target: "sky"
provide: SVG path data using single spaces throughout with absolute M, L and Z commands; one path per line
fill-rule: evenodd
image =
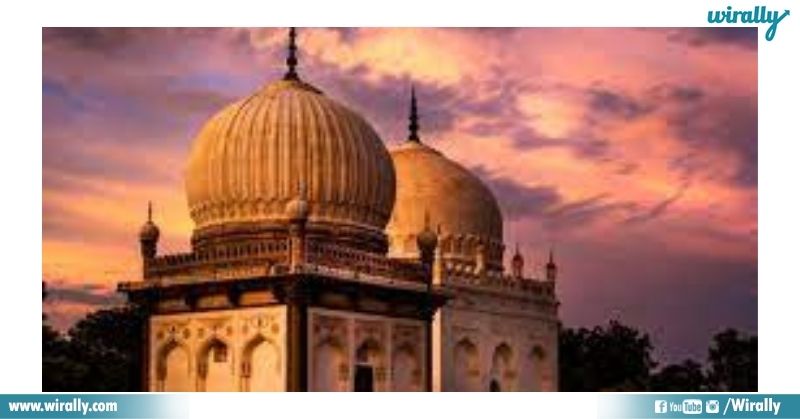
M 510 249 L 517 243 L 526 259 L 526 274 L 540 277 L 548 249 L 553 247 L 560 270 L 557 285 L 561 318 L 566 327 L 593 326 L 616 319 L 650 333 L 658 359 L 668 363 L 690 357 L 703 361 L 712 335 L 728 326 L 756 334 L 757 318 L 757 34 L 754 28 L 527 28 L 523 29 L 311 28 L 298 30 L 300 77 L 367 118 L 391 149 L 405 139 L 410 85 L 417 87 L 422 140 L 474 172 L 494 191 L 505 216 L 504 238 Z M 202 29 L 48 28 L 43 30 L 43 275 L 51 294 L 43 306 L 54 324 L 63 330 L 86 312 L 125 301 L 115 290 L 117 282 L 141 280 L 137 234 L 146 217 L 147 201 L 154 201 L 154 220 L 161 229 L 160 253 L 188 251 L 193 222 L 189 219 L 182 176 L 190 145 L 202 123 L 223 107 L 284 74 L 286 29 Z

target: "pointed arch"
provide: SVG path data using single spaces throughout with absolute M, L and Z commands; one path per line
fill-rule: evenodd
M 191 358 L 189 349 L 183 344 L 173 339 L 163 345 L 157 353 L 156 358 L 156 373 L 158 385 L 158 390 L 162 391 L 175 392 L 194 391 L 191 380 Z
M 529 365 L 529 369 L 526 374 L 530 377 L 531 385 L 533 391 L 540 391 L 545 388 L 545 370 L 547 362 L 547 353 L 541 344 L 534 344 L 528 355 L 527 364 Z
M 477 345 L 468 338 L 465 337 L 458 341 L 453 349 L 454 381 L 454 387 L 456 391 L 481 391 L 480 384 L 481 377 L 479 351 Z
M 422 390 L 422 374 L 420 362 L 419 352 L 411 343 L 405 343 L 394 350 L 392 358 L 392 390 L 408 392 Z
M 372 338 L 367 338 L 360 343 L 356 350 L 355 362 L 354 391 L 376 391 L 384 388 L 385 374 L 384 355 L 384 351 L 379 342 Z
M 230 345 L 224 340 L 216 336 L 213 336 L 203 343 L 198 351 L 196 364 L 197 364 L 198 391 L 207 391 L 211 392 L 228 391 L 236 391 L 235 381 L 234 358 Z
M 492 357 L 492 365 L 490 373 L 490 382 L 496 386 L 492 391 L 512 391 L 516 390 L 516 380 L 517 376 L 512 347 L 507 342 L 502 342 L 495 347 Z
M 344 345 L 337 338 L 327 338 L 318 343 L 313 350 L 312 365 L 313 376 L 311 389 L 314 391 L 342 391 L 347 390 L 347 385 L 349 373 L 348 363 Z
M 241 362 L 242 391 L 260 392 L 277 391 L 282 390 L 282 382 L 283 378 L 281 372 L 282 359 L 278 347 L 273 340 L 258 333 L 245 344 L 242 351 Z

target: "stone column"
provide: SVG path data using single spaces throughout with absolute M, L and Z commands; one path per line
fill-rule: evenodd
M 291 278 L 291 283 L 287 284 L 285 300 L 287 308 L 287 328 L 286 332 L 287 346 L 287 368 L 286 391 L 308 391 L 308 297 L 303 277 Z

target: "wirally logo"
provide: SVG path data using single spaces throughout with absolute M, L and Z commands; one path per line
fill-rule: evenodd
M 751 24 L 762 24 L 766 23 L 770 24 L 766 32 L 765 37 L 767 41 L 771 41 L 775 36 L 778 24 L 786 17 L 790 14 L 790 10 L 784 10 L 782 14 L 778 11 L 769 11 L 766 6 L 756 6 L 751 10 L 733 10 L 732 6 L 727 6 L 726 10 L 718 11 L 712 10 L 708 12 L 708 23 L 713 24 L 718 24 L 727 23 L 732 24 L 736 23 Z

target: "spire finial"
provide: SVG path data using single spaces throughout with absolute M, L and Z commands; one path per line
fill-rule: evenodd
M 554 281 L 556 280 L 557 272 L 557 267 L 554 261 L 554 254 L 552 246 L 549 252 L 549 257 L 548 262 L 546 266 L 546 276 L 547 280 Z
M 408 141 L 420 142 L 418 132 L 419 128 L 417 107 L 417 103 L 415 91 L 415 88 L 412 84 L 411 91 L 411 101 L 410 105 L 409 126 L 409 134 Z
M 147 221 L 150 222 L 152 222 L 152 201 L 148 201 L 147 217 Z
M 296 30 L 293 26 L 289 31 L 288 54 L 286 62 L 288 69 L 284 76 L 284 80 L 299 80 L 298 73 L 297 75 L 296 69 L 298 62 L 297 57 L 296 34 Z

